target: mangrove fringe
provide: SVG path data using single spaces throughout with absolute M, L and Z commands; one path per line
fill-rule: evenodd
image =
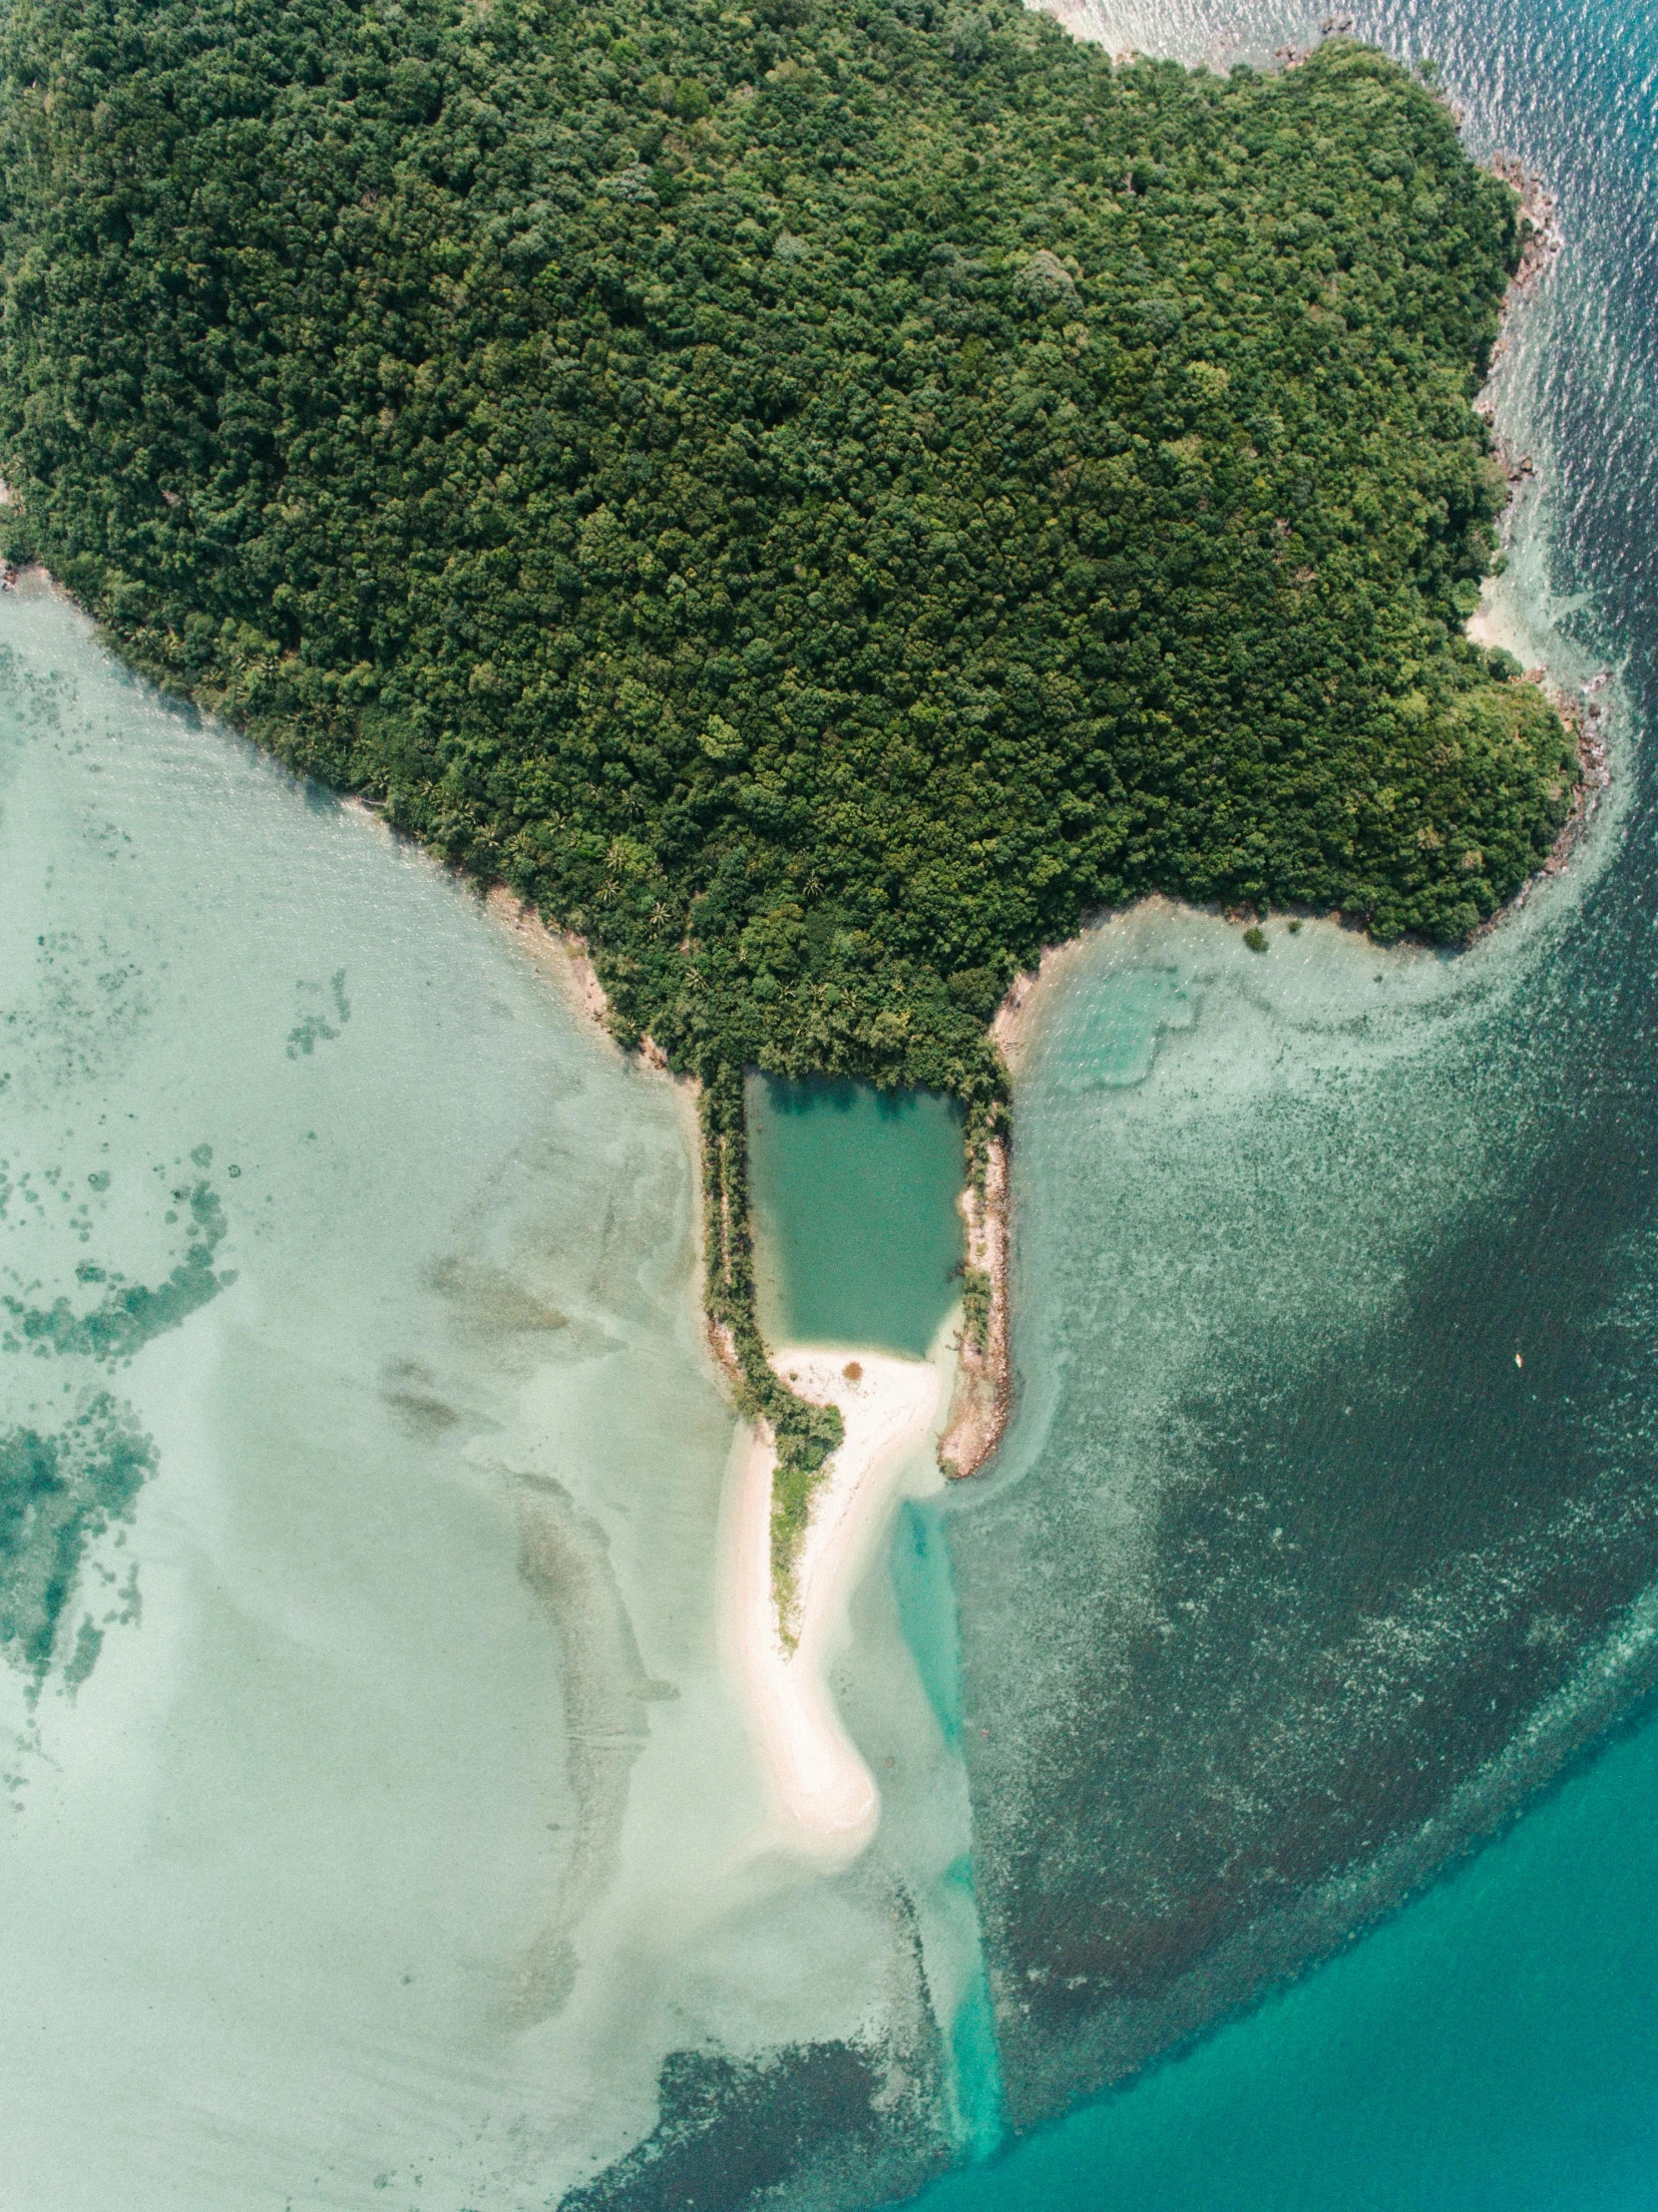
M 705 1221 L 706 1303 L 709 1320 L 728 1343 L 737 1403 L 745 1418 L 770 1430 L 776 1451 L 771 1520 L 771 1566 L 780 1623 L 786 1640 L 792 1640 L 790 1625 L 795 1565 L 808 1522 L 812 1495 L 830 1456 L 842 1442 L 845 1428 L 838 1408 L 810 1403 L 791 1390 L 770 1365 L 757 1319 L 742 1070 L 723 1065 L 703 1087 L 700 1104 Z

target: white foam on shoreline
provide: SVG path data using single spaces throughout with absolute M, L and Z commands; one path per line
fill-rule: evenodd
M 873 1777 L 839 1718 L 828 1685 L 828 1669 L 847 1639 L 847 1603 L 903 1475 L 937 1424 L 944 1378 L 938 1365 L 855 1348 L 781 1347 L 774 1366 L 804 1398 L 839 1406 L 846 1432 L 819 1489 L 797 1568 L 797 1642 L 788 1652 L 779 1634 L 771 1580 L 770 1522 L 774 1449 L 762 1434 L 753 1436 L 735 1471 L 725 1554 L 728 1583 L 720 1613 L 727 1626 L 728 1662 L 738 1676 L 760 1755 L 771 1807 L 766 1842 L 813 1856 L 849 1860 L 867 1845 L 879 1821 L 880 1799 Z

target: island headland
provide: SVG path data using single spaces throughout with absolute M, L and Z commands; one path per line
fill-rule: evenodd
M 969 1243 L 961 1350 L 955 1393 L 937 1453 L 942 1471 L 955 1480 L 975 1474 L 991 1459 L 1000 1443 L 1013 1399 L 1009 1289 L 1009 1131 L 989 1140 L 961 1200 Z M 1523 668 L 1482 600 L 1463 624 L 1462 636 L 1489 655 L 1494 668 L 1535 688 L 1553 708 L 1576 756 L 1565 811 L 1547 853 L 1509 896 L 1466 933 L 1469 943 L 1523 905 L 1536 885 L 1562 870 L 1593 818 L 1612 776 L 1604 726 L 1606 670 L 1578 691 L 1565 688 L 1541 664 Z M 1520 246 L 1499 307 L 1497 336 L 1486 361 L 1486 383 L 1472 404 L 1489 428 L 1495 421 L 1494 378 L 1507 350 L 1507 321 L 1553 266 L 1564 245 L 1553 197 L 1541 176 L 1499 151 L 1486 167 L 1516 195 Z M 1017 1074 L 1034 1016 L 1080 937 L 1044 948 L 1036 965 L 1015 977 L 990 1026 L 1010 1082 Z M 1505 486 L 1496 519 L 1499 549 L 1493 567 L 1504 565 L 1517 492 L 1535 479 L 1531 457 L 1511 454 L 1494 437 L 1491 450 Z M 1114 910 L 1103 907 L 1079 918 L 1079 930 L 1099 924 Z M 1236 910 L 1240 921 L 1265 918 L 1264 903 Z M 1286 66 L 1301 67 L 1316 49 L 1288 54 Z M 1362 929 L 1371 916 L 1350 917 Z
M 1578 801 L 1578 738 L 1511 659 L 1467 637 L 1508 489 L 1477 402 L 1511 284 L 1543 250 L 1514 184 L 1473 166 L 1432 87 L 1341 37 L 1277 75 L 1110 59 L 1015 4 L 939 10 L 795 0 L 714 18 L 688 0 L 568 13 L 531 1 L 412 0 L 394 18 L 324 0 L 256 22 L 188 5 L 0 8 L 1 550 L 48 566 L 143 672 L 214 710 L 578 941 L 614 1036 L 696 1087 L 708 1329 L 740 1407 L 771 1454 L 770 1586 L 785 1638 L 849 1407 L 787 1380 L 756 1319 L 742 1071 L 934 1088 L 965 1109 L 968 1246 L 959 1386 L 940 1456 L 966 1474 L 992 1451 L 1008 1404 L 1008 1070 L 991 1025 L 1015 982 L 1094 911 L 1156 892 L 1238 912 L 1337 911 L 1383 939 L 1465 940 L 1547 862 Z

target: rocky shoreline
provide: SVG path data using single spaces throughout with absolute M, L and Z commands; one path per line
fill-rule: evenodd
M 1012 1379 L 1008 1274 L 1010 1237 L 1008 1138 L 1001 1136 L 988 1141 L 983 1179 L 970 1182 L 959 1202 L 966 1230 L 967 1317 L 959 1342 L 957 1375 L 946 1425 L 937 1443 L 938 1464 L 947 1477 L 960 1480 L 978 1473 L 999 1446 L 1011 1407 Z

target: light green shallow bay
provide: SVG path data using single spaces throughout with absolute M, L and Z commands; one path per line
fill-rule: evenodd
M 276 2206 L 541 2205 L 651 2129 L 663 2055 L 682 2046 L 752 2051 L 866 2032 L 932 2047 L 912 1929 L 893 1924 L 895 1867 L 918 1897 L 960 1852 L 961 1805 L 918 1796 L 853 1879 L 757 1851 L 764 1793 L 717 1633 L 720 1505 L 734 1429 L 701 1344 L 693 1281 L 694 1158 L 679 1103 L 588 1031 L 467 891 L 405 846 L 120 674 L 65 604 L 39 589 L 0 601 L 0 1426 L 13 1492 L 55 1468 L 54 1525 L 10 1517 L 1 1553 L 0 2079 L 7 2201 L 59 2212 L 228 2212 Z M 920 1777 L 938 1733 L 893 1620 L 858 1646 L 862 1704 Z M 117 1517 L 123 1467 L 149 1473 Z

